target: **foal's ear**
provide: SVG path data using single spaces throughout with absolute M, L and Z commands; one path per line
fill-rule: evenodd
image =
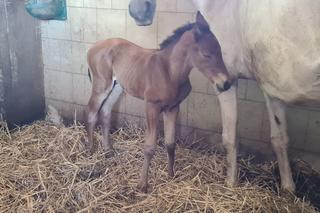
M 207 22 L 199 11 L 198 11 L 196 16 L 196 20 L 193 33 L 194 31 L 195 40 L 198 41 L 201 37 L 203 35 L 209 32 L 210 32 L 210 30 L 209 26 Z
M 196 15 L 196 24 L 204 28 L 207 28 L 208 30 L 209 26 L 209 25 L 203 16 L 200 12 L 199 10 Z

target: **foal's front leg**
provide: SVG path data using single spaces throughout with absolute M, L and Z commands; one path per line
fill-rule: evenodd
M 169 111 L 164 112 L 163 116 L 164 126 L 164 133 L 166 146 L 168 154 L 168 172 L 169 176 L 173 177 L 174 175 L 173 167 L 174 165 L 174 161 L 176 146 L 175 140 L 176 126 L 176 121 L 178 116 L 179 110 L 179 106 L 176 106 L 176 107 L 172 109 Z
M 164 124 L 165 142 L 168 155 L 168 172 L 169 176 L 173 177 L 174 175 L 174 171 L 175 151 L 175 146 L 176 148 L 175 140 L 176 122 L 179 110 L 179 106 L 176 106 L 176 107 L 172 109 L 169 111 L 164 112 L 164 117 L 163 115 L 164 120 Z
M 151 160 L 153 157 L 155 153 L 156 145 L 157 133 L 158 123 L 160 111 L 160 107 L 157 105 L 151 103 L 147 103 L 146 108 L 146 112 L 147 126 L 145 142 L 144 149 L 144 161 L 141 173 L 140 181 L 138 185 L 138 187 L 141 191 L 146 193 L 147 191 L 148 179 L 148 172 Z

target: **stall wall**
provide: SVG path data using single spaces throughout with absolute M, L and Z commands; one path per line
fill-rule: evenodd
M 158 1 L 157 12 L 153 25 L 146 27 L 137 27 L 127 11 L 128 0 L 68 0 L 68 20 L 64 22 L 58 21 L 42 22 L 42 36 L 45 82 L 45 89 L 46 103 L 56 106 L 66 117 L 73 118 L 76 114 L 78 119 L 82 118 L 82 111 L 88 100 L 91 86 L 87 74 L 86 51 L 95 41 L 115 37 L 125 38 L 137 44 L 147 48 L 157 48 L 159 43 L 169 35 L 180 25 L 193 21 L 195 16 L 195 10 L 190 0 L 164 0 Z M 212 85 L 195 69 L 191 74 L 191 78 L 193 89 L 189 97 L 182 103 L 179 118 L 180 132 L 186 135 L 196 129 L 198 134 L 215 141 L 220 141 L 221 123 L 218 100 L 212 89 Z M 240 80 L 238 89 L 239 105 L 239 119 L 238 130 L 239 140 L 249 147 L 263 149 L 270 147 L 268 143 L 270 139 L 268 117 L 262 94 L 255 81 Z M 313 152 L 320 152 L 320 112 L 314 109 L 290 107 L 288 111 L 289 132 L 292 146 L 298 149 Z M 143 124 L 144 112 L 143 101 L 124 95 L 114 110 L 114 114 L 117 121 L 127 119 Z
M 41 44 L 40 23 L 27 14 L 24 8 L 24 1 L 20 0 L 0 0 L 0 120 L 6 120 L 11 127 L 21 124 L 27 123 L 43 117 L 45 105 L 44 97 L 43 74 L 43 68 L 41 48 Z

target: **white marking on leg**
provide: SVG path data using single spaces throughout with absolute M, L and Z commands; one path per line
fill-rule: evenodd
M 109 97 L 111 92 L 112 92 L 115 82 L 115 76 L 112 81 L 112 83 L 106 90 L 106 91 L 98 96 L 97 101 L 99 103 L 103 103 L 104 100 Z M 89 112 L 88 117 L 88 122 L 91 123 L 95 123 L 97 119 L 97 116 L 98 112 Z
M 89 113 L 88 116 L 88 123 L 94 123 L 96 119 L 96 114 L 94 113 Z
M 104 114 L 110 114 L 115 103 L 116 103 L 123 91 L 123 89 L 120 84 L 116 83 L 114 87 L 107 98 L 101 109 L 101 112 Z
M 111 116 L 112 109 L 115 103 L 116 103 L 123 91 L 123 88 L 119 85 L 121 84 L 116 84 L 114 80 L 114 87 L 106 100 L 103 105 L 100 112 L 102 116 L 103 128 L 103 142 L 102 144 L 106 152 L 107 151 L 110 149 L 112 149 L 112 146 L 109 141 L 109 132 L 110 128 Z

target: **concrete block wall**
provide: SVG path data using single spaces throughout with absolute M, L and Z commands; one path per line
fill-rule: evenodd
M 86 50 L 97 40 L 115 37 L 122 37 L 146 48 L 157 48 L 160 42 L 171 34 L 173 30 L 181 25 L 194 20 L 196 11 L 190 0 L 158 0 L 157 11 L 153 25 L 146 27 L 137 27 L 128 13 L 128 0 L 68 0 L 68 21 L 43 21 L 41 27 L 46 105 L 50 104 L 58 108 L 63 115 L 70 118 L 76 116 L 81 120 L 83 110 L 89 98 L 91 85 L 87 75 Z M 181 105 L 181 111 L 179 117 L 180 132 L 187 134 L 195 129 L 202 134 L 213 140 L 221 140 L 219 134 L 221 130 L 221 118 L 218 100 L 208 80 L 197 70 L 193 70 L 190 76 L 193 88 L 192 93 Z M 247 145 L 257 142 L 263 145 L 270 141 L 268 116 L 262 94 L 255 81 L 247 80 L 239 80 L 238 92 L 239 102 L 239 117 L 238 132 L 239 140 Z M 288 122 L 291 145 L 296 148 L 307 151 L 320 152 L 320 112 L 315 109 L 290 107 L 288 111 Z M 143 124 L 144 114 L 144 105 L 142 101 L 124 94 L 114 110 L 114 120 L 120 120 L 128 119 Z

